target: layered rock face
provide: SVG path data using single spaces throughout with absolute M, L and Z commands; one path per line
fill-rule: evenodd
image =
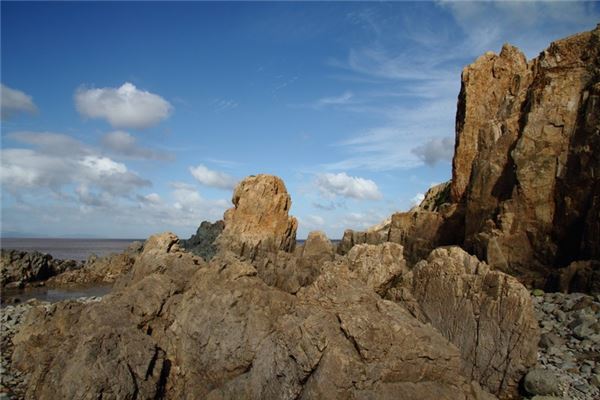
M 230 250 L 239 255 L 252 260 L 266 253 L 280 251 L 293 252 L 296 242 L 297 219 L 288 215 L 291 205 L 291 200 L 283 182 L 280 178 L 274 176 L 261 174 L 256 176 L 251 176 L 245 179 L 237 185 L 234 191 L 232 201 L 234 207 L 226 211 L 224 218 L 225 227 L 217 240 L 218 246 Z
M 499 55 L 488 53 L 463 70 L 456 125 L 456 142 L 451 189 L 452 200 L 464 206 L 465 247 L 497 268 L 522 276 L 538 273 L 546 276 L 545 266 L 562 267 L 575 260 L 600 258 L 600 155 L 600 26 L 593 31 L 572 36 L 554 43 L 536 59 L 528 63 L 519 49 L 505 45 Z

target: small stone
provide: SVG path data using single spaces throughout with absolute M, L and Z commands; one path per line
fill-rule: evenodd
M 590 379 L 589 381 L 591 385 L 595 386 L 600 388 L 600 375 L 599 373 L 595 373 Z
M 573 328 L 573 335 L 578 339 L 582 340 L 591 338 L 591 337 L 594 333 L 594 332 L 590 327 L 590 326 L 585 323 L 583 323 Z
M 588 374 L 590 374 L 592 370 L 592 367 L 589 365 L 582 365 L 580 369 L 581 372 L 587 375 Z
M 554 311 L 554 314 L 556 318 L 559 322 L 565 322 L 567 318 L 567 317 L 566 313 L 561 310 L 558 309 Z
M 552 313 L 555 309 L 556 308 L 555 304 L 551 303 L 546 303 L 542 306 L 542 310 L 546 313 Z
M 539 346 L 546 349 L 552 348 L 561 344 L 562 344 L 562 342 L 561 338 L 557 335 L 553 333 L 546 333 L 542 334 L 540 339 Z
M 532 295 L 538 297 L 542 296 L 544 295 L 544 291 L 540 289 L 535 289 L 532 291 Z
M 524 387 L 527 392 L 533 395 L 551 395 L 560 393 L 559 382 L 559 378 L 552 372 L 544 369 L 536 368 L 529 371 L 524 378 Z

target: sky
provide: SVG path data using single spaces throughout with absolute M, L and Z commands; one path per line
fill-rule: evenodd
M 230 207 L 233 187 L 246 176 L 265 172 L 282 177 L 292 198 L 291 214 L 299 219 L 298 239 L 315 230 L 325 231 L 330 238 L 341 238 L 344 229 L 366 229 L 397 211 L 409 210 L 430 186 L 450 179 L 454 142 L 454 124 L 461 69 L 489 50 L 498 53 L 505 42 L 518 46 L 530 60 L 554 40 L 595 27 L 600 20 L 600 2 L 426 2 L 364 3 L 350 2 L 304 3 L 103 2 L 33 3 L 1 1 L 1 236 L 139 238 L 169 230 L 186 239 L 203 220 L 216 221 Z

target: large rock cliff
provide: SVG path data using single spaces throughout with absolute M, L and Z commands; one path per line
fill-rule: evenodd
M 488 53 L 463 70 L 456 122 L 456 141 L 451 188 L 452 201 L 464 205 L 465 247 L 495 267 L 520 275 L 550 267 L 563 267 L 576 260 L 600 257 L 600 207 L 600 30 L 600 25 L 594 31 L 582 33 L 553 43 L 535 59 L 528 62 L 518 49 L 506 44 L 499 55 Z
M 456 138 L 450 186 L 440 186 L 431 191 L 421 205 L 408 212 L 394 214 L 390 222 L 368 232 L 346 232 L 338 251 L 344 255 L 354 244 L 390 241 L 404 245 L 406 258 L 413 263 L 425 257 L 431 249 L 441 245 L 457 244 L 495 268 L 516 275 L 529 284 L 557 288 L 557 269 L 567 267 L 572 261 L 600 259 L 600 24 L 595 30 L 575 35 L 555 42 L 535 59 L 528 61 L 522 52 L 510 45 L 504 45 L 499 55 L 488 52 L 463 70 L 456 119 Z

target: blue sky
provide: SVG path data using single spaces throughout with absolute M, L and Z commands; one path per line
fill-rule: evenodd
M 230 205 L 232 188 L 238 180 L 250 174 L 269 173 L 282 177 L 292 197 L 292 212 L 300 221 L 298 237 L 304 238 L 310 230 L 323 230 L 332 238 L 340 238 L 345 228 L 363 229 L 380 221 L 394 212 L 408 209 L 429 186 L 450 179 L 454 136 L 454 118 L 462 68 L 487 51 L 498 52 L 505 41 L 518 46 L 532 59 L 553 40 L 595 27 L 600 20 L 599 3 L 561 2 L 234 3 L 15 3 L 1 2 L 2 160 L 2 235 L 77 236 L 140 238 L 167 229 L 187 238 L 203 220 L 217 220 Z

